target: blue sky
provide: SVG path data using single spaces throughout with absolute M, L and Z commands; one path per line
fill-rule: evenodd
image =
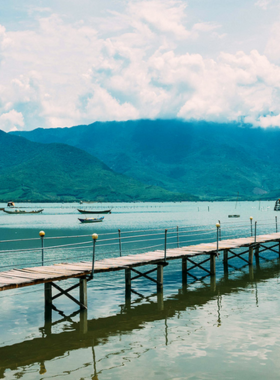
M 71 0 L 27 1 L 11 0 L 7 2 L 1 1 L 0 20 L 0 128 L 6 131 L 15 130 L 28 130 L 40 127 L 65 127 L 97 121 L 138 119 L 143 118 L 176 118 L 206 120 L 219 122 L 244 121 L 263 127 L 280 126 L 280 2 L 275 0 L 191 0 L 187 1 L 165 0 L 133 1 L 109 0 Z

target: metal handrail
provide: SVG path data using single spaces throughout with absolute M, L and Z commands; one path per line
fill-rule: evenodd
M 164 228 L 160 228 L 144 230 L 122 231 L 122 235 L 118 235 L 117 231 L 103 234 L 97 245 L 98 249 L 98 255 L 102 256 L 119 254 L 117 246 L 120 240 L 122 241 L 122 250 L 125 252 L 141 252 L 156 248 L 173 247 L 177 244 L 177 247 L 187 246 L 196 243 L 202 242 L 202 237 L 208 236 L 208 241 L 213 242 L 217 240 L 233 238 L 237 236 L 252 236 L 256 233 L 254 224 L 254 232 L 252 222 L 246 223 L 242 221 L 237 222 L 222 222 L 219 228 L 219 233 L 216 238 L 216 229 L 213 225 L 210 229 L 209 224 L 205 225 L 195 226 L 196 225 L 169 227 L 165 232 Z M 46 246 L 41 246 L 30 248 L 0 250 L 0 255 L 1 259 L 5 265 L 0 266 L 1 269 L 6 268 L 24 265 L 35 265 L 45 263 L 73 260 L 83 257 L 91 257 L 92 241 L 84 241 L 58 245 Z M 84 238 L 91 237 L 91 235 L 77 235 L 73 236 L 64 236 L 46 237 L 26 239 L 19 239 L 0 241 L 0 243 L 29 242 L 62 239 Z M 275 222 L 268 219 L 261 219 L 257 224 L 258 234 L 266 232 L 276 227 L 277 233 L 277 217 Z M 6 265 L 5 255 L 7 260 L 11 260 L 14 253 L 18 259 L 23 257 L 19 253 L 28 255 L 25 261 Z M 48 256 L 40 262 L 38 258 L 32 261 L 40 251 L 48 251 Z M 51 258 L 52 251 L 56 250 L 55 257 Z M 136 244 L 142 245 L 138 247 L 129 247 Z M 77 252 L 81 250 L 85 250 L 83 254 Z M 159 245 L 152 243 L 160 241 Z M 110 246 L 114 250 L 107 250 Z

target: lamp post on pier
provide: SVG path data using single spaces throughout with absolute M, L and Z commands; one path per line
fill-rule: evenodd
M 41 238 L 41 246 L 42 250 L 41 254 L 42 266 L 44 266 L 44 239 L 45 233 L 44 231 L 40 231 L 39 234 L 39 235 Z
M 93 235 L 92 233 L 93 245 L 93 250 L 92 265 L 92 270 L 91 279 L 93 278 L 94 272 L 95 255 L 95 248 L 96 242 L 98 238 L 98 234 L 94 233 Z

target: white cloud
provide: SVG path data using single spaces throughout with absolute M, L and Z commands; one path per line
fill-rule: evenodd
M 221 27 L 221 25 L 214 24 L 209 22 L 200 22 L 195 24 L 192 29 L 195 31 L 209 32 L 216 29 Z
M 95 120 L 106 121 L 135 119 L 139 118 L 139 114 L 136 108 L 127 102 L 121 104 L 114 98 L 104 89 L 97 86 L 94 91 L 94 94 L 92 98 L 88 99 L 87 105 L 86 107 L 88 116 Z
M 218 35 L 217 30 L 223 29 L 219 23 L 209 21 L 189 22 L 188 11 L 183 1 L 151 1 L 128 2 L 126 10 L 122 13 L 112 12 L 105 18 L 93 19 L 88 24 L 81 21 L 67 22 L 56 14 L 38 18 L 38 28 L 13 31 L 0 27 L 0 112 L 5 128 L 24 128 L 68 126 L 100 120 L 123 120 L 141 118 L 176 117 L 224 121 L 239 120 L 241 117 L 264 126 L 277 124 L 280 113 L 280 67 L 269 61 L 273 54 L 280 57 L 280 26 L 275 24 L 273 35 L 266 48 L 266 56 L 256 50 L 246 53 L 241 51 L 231 54 L 222 52 L 215 57 L 188 52 L 188 44 L 202 42 L 214 44 L 219 42 L 224 34 Z
M 273 24 L 270 31 L 270 35 L 268 40 L 266 44 L 265 51 L 266 56 L 270 59 L 275 62 L 280 63 L 280 24 L 279 22 Z
M 130 16 L 132 16 L 134 20 L 137 19 L 141 20 L 157 30 L 161 32 L 166 33 L 165 32 L 173 34 L 179 38 L 187 38 L 190 34 L 183 24 L 185 16 L 185 4 L 181 2 L 177 1 L 163 1 L 156 0 L 152 1 L 148 1 L 130 2 L 129 7 L 129 12 Z
M 0 129 L 1 129 L 8 132 L 12 130 L 17 130 L 19 126 L 20 128 L 24 127 L 24 119 L 22 113 L 17 111 L 13 109 L 7 113 L 3 113 L 0 117 Z
M 254 5 L 266 11 L 270 9 L 274 9 L 279 8 L 279 0 L 258 0 Z
M 254 4 L 257 6 L 265 10 L 266 10 L 269 4 L 271 4 L 272 0 L 259 0 Z

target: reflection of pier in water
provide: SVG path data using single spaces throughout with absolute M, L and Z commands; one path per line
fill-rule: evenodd
M 51 334 L 51 326 L 70 319 L 66 317 L 56 322 L 47 324 L 40 329 L 42 337 L 0 348 L 0 378 L 4 378 L 6 369 L 15 370 L 21 367 L 29 366 L 40 362 L 40 375 L 47 371 L 46 362 L 62 356 L 69 351 L 92 347 L 93 357 L 93 379 L 97 379 L 96 361 L 94 347 L 106 344 L 111 336 L 116 336 L 144 328 L 144 324 L 164 319 L 165 323 L 163 330 L 165 337 L 165 343 L 168 344 L 168 328 L 167 319 L 174 317 L 177 313 L 192 307 L 200 307 L 212 300 L 217 299 L 217 324 L 221 325 L 222 321 L 220 312 L 222 296 L 237 293 L 243 288 L 253 284 L 255 289 L 256 303 L 258 305 L 257 284 L 280 275 L 280 262 L 278 258 L 261 269 L 258 262 L 256 267 L 249 267 L 249 273 L 244 273 L 239 278 L 229 279 L 227 274 L 216 283 L 214 277 L 209 285 L 191 290 L 186 286 L 180 289 L 177 294 L 163 301 L 162 293 L 155 294 L 157 302 L 135 305 L 129 303 L 122 306 L 120 314 L 94 320 L 87 320 L 87 310 L 82 310 L 73 314 L 80 313 L 80 322 L 71 322 L 71 327 L 74 331 L 63 332 L 56 334 Z

